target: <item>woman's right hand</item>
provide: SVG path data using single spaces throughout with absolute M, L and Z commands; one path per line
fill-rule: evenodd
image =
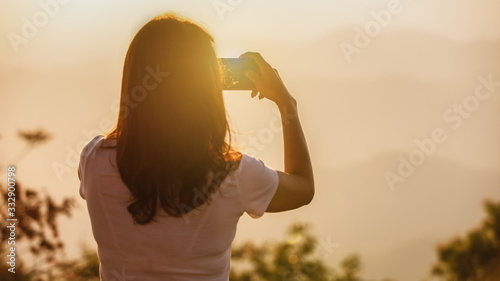
M 270 64 L 266 62 L 260 54 L 256 52 L 246 52 L 239 57 L 244 58 L 252 59 L 259 67 L 260 74 L 250 70 L 245 70 L 245 75 L 250 81 L 254 83 L 255 88 L 252 92 L 251 96 L 254 97 L 260 92 L 259 99 L 266 98 L 276 103 L 280 108 L 291 103 L 295 106 L 295 101 L 286 88 L 279 75 L 276 69 L 273 69 Z
M 298 116 L 296 101 L 290 94 L 283 83 L 277 71 L 270 66 L 262 57 L 259 53 L 248 52 L 239 57 L 253 59 L 258 66 L 260 71 L 260 75 L 254 71 L 248 70 L 244 74 L 254 83 L 255 88 L 252 92 L 252 98 L 260 92 L 259 98 L 267 98 L 275 102 L 280 110 L 282 120 L 284 147 L 284 172 L 278 172 L 279 180 L 278 187 L 272 199 L 267 208 L 266 212 L 279 212 L 294 209 L 304 205 L 309 204 L 314 196 L 314 179 L 311 161 L 309 154 L 307 145 Z

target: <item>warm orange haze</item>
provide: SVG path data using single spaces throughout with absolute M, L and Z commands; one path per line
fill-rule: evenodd
M 286 229 L 295 222 L 307 222 L 323 251 L 319 259 L 334 268 L 350 253 L 358 253 L 362 260 L 362 277 L 369 280 L 441 280 L 429 278 L 430 269 L 438 260 L 436 247 L 477 227 L 486 216 L 483 205 L 484 200 L 500 201 L 499 111 L 500 107 L 500 2 L 484 0 L 471 2 L 390 0 L 364 1 L 240 1 L 212 0 L 189 3 L 174 1 L 147 3 L 136 1 L 39 1 L 3 1 L 0 6 L 2 40 L 0 44 L 0 164 L 3 186 L 7 186 L 8 166 L 16 165 L 15 179 L 27 187 L 49 194 L 58 202 L 67 196 L 78 202 L 71 218 L 61 217 L 58 221 L 66 259 L 79 258 L 83 244 L 96 249 L 87 208 L 79 193 L 78 164 L 81 147 L 96 135 L 108 133 L 118 118 L 121 85 L 125 55 L 135 34 L 151 17 L 170 10 L 201 25 L 212 35 L 218 57 L 234 58 L 247 51 L 258 51 L 276 69 L 295 99 L 314 168 L 315 196 L 311 204 L 288 213 L 267 213 L 258 220 L 242 215 L 233 245 L 284 240 Z M 271 101 L 252 99 L 249 91 L 223 91 L 231 128 L 235 131 L 232 141 L 234 147 L 258 158 L 274 169 L 283 170 L 283 136 L 278 108 Z M 31 131 L 41 128 L 50 133 L 50 139 L 38 145 L 28 145 L 19 138 L 18 131 Z M 27 259 L 27 264 L 37 264 L 28 254 L 28 246 L 18 245 L 17 257 Z M 287 257 L 290 264 L 300 261 L 301 255 Z

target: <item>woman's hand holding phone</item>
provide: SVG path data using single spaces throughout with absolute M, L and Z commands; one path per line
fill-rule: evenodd
M 279 182 L 277 190 L 266 211 L 269 212 L 279 212 L 294 209 L 307 204 L 311 201 L 314 195 L 314 179 L 311 161 L 309 154 L 307 145 L 298 116 L 297 109 L 297 104 L 295 100 L 287 90 L 277 71 L 270 66 L 262 57 L 259 53 L 248 52 L 239 57 L 252 59 L 259 67 L 260 74 L 250 70 L 245 70 L 245 75 L 256 86 L 252 91 L 252 97 L 255 97 L 259 92 L 259 99 L 266 98 L 275 102 L 280 110 L 282 120 L 284 147 L 284 172 L 278 172 Z
M 252 91 L 251 96 L 254 97 L 259 93 L 259 99 L 266 98 L 276 103 L 280 109 L 284 106 L 296 106 L 296 102 L 286 88 L 276 69 L 272 68 L 270 64 L 266 62 L 260 54 L 255 52 L 246 52 L 239 57 L 251 59 L 258 65 L 260 71 L 260 75 L 254 71 L 246 69 L 244 73 L 247 78 L 254 83 L 255 87 Z

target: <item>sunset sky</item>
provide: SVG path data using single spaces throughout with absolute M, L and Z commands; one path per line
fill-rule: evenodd
M 213 1 L 126 1 L 122 0 L 18 1 L 0 1 L 1 32 L 0 53 L 0 166 L 3 176 L 9 163 L 18 165 L 18 180 L 31 187 L 48 191 L 58 199 L 68 195 L 77 199 L 80 205 L 72 219 L 63 221 L 62 232 L 70 257 L 78 256 L 81 242 L 94 246 L 85 202 L 78 197 L 77 159 L 80 147 L 94 135 L 107 131 L 117 118 L 116 105 L 119 95 L 124 56 L 135 33 L 152 17 L 170 10 L 203 26 L 214 36 L 219 57 L 235 57 L 247 51 L 258 51 L 279 71 L 289 90 L 296 97 L 314 165 L 317 189 L 315 200 L 307 207 L 279 214 L 266 214 L 262 219 L 253 220 L 244 215 L 240 221 L 235 244 L 251 239 L 258 241 L 282 239 L 287 226 L 296 221 L 308 222 L 319 239 L 335 241 L 340 246 L 324 260 L 335 266 L 343 256 L 355 252 L 360 254 L 365 265 L 363 276 L 372 279 L 388 277 L 408 281 L 416 281 L 426 276 L 435 257 L 436 245 L 477 225 L 483 217 L 482 202 L 487 198 L 499 200 L 500 194 L 500 117 L 500 2 L 491 0 L 467 1 L 402 0 L 300 1 L 227 0 Z M 283 169 L 283 149 L 281 133 L 270 130 L 277 110 L 271 102 L 252 100 L 248 92 L 225 92 L 224 96 L 238 146 L 253 154 L 275 169 Z M 17 131 L 44 128 L 53 135 L 51 141 L 35 149 L 22 159 L 15 159 L 24 146 L 17 136 Z M 402 176 L 397 173 L 401 163 L 423 154 L 422 164 L 414 165 L 412 175 Z M 389 185 L 387 174 L 399 175 L 404 181 Z M 433 140 L 432 150 L 427 156 L 419 145 Z M 345 54 L 347 45 L 355 53 Z

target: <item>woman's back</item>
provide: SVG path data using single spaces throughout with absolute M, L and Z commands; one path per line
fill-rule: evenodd
M 192 210 L 185 210 L 184 215 L 180 217 L 169 216 L 160 208 L 153 222 L 143 225 L 135 223 L 127 208 L 130 203 L 131 193 L 122 180 L 116 164 L 116 149 L 102 148 L 113 144 L 114 140 L 107 140 L 102 136 L 97 136 L 82 149 L 80 161 L 79 174 L 81 179 L 80 194 L 86 200 L 91 220 L 93 233 L 97 243 L 100 262 L 101 280 L 130 280 L 135 276 L 142 281 L 155 280 L 228 280 L 230 268 L 230 256 L 231 244 L 236 232 L 236 226 L 240 216 L 245 212 L 255 218 L 263 215 L 278 186 L 278 174 L 253 157 L 243 154 L 238 166 L 227 175 L 209 201 Z M 202 194 L 193 189 L 196 194 L 192 199 L 204 202 Z M 190 208 L 181 204 L 178 208 Z
M 231 144 L 231 135 L 222 93 L 222 81 L 219 64 L 213 45 L 213 38 L 196 24 L 168 15 L 160 15 L 144 25 L 131 42 L 124 63 L 119 116 L 115 128 L 104 136 L 97 136 L 87 144 L 81 152 L 79 175 L 81 180 L 80 193 L 86 201 L 99 254 L 101 280 L 182 280 L 227 281 L 229 276 L 231 243 L 234 238 L 239 217 L 245 212 L 254 217 L 260 217 L 265 212 L 279 212 L 294 209 L 309 203 L 314 196 L 314 181 L 309 154 L 298 116 L 296 101 L 287 90 L 277 72 L 257 53 L 246 53 L 242 56 L 255 62 L 259 70 L 244 73 L 255 86 L 251 96 L 272 100 L 279 108 L 282 119 L 284 147 L 284 173 L 267 167 L 260 161 L 235 150 Z

